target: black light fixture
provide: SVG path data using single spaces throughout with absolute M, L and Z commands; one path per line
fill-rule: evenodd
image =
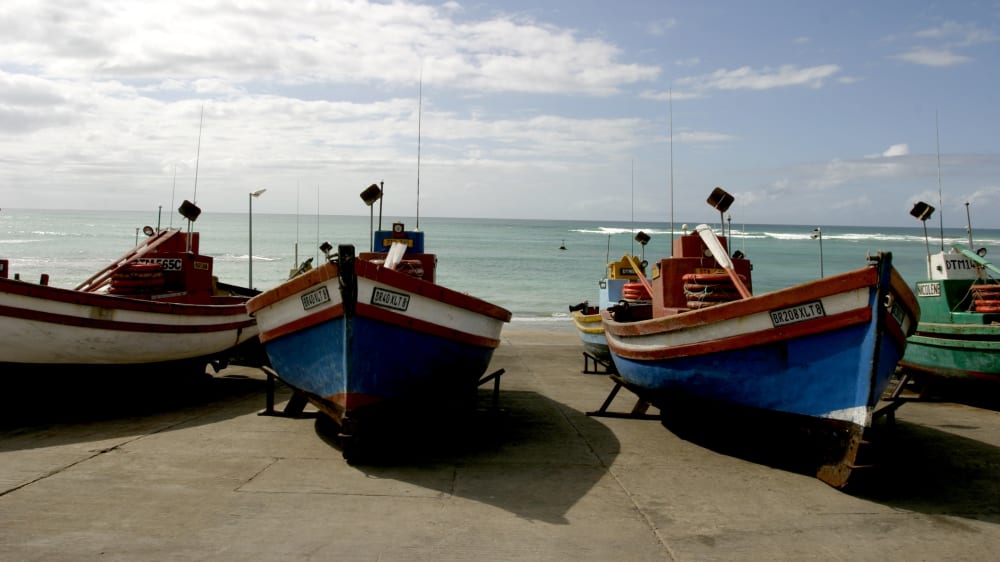
M 812 239 L 819 239 L 819 247 L 820 269 L 820 278 L 824 277 L 823 257 L 822 234 L 821 227 L 817 227 L 813 230 L 813 234 L 809 237 Z
M 185 199 L 177 211 L 185 218 L 193 223 L 197 219 L 201 212 L 201 209 L 191 202 Z
M 382 197 L 382 192 L 378 185 L 374 183 L 361 192 L 360 196 L 367 206 L 371 206 Z
M 922 201 L 917 201 L 909 213 L 922 222 L 925 236 L 925 245 L 928 258 L 928 277 L 931 277 L 930 260 L 929 241 L 926 224 L 926 220 L 931 217 L 935 209 L 934 207 Z
M 155 234 L 155 229 L 154 231 L 153 227 L 147 225 L 147 226 L 143 227 L 142 231 L 147 237 L 152 236 Z
M 650 236 L 643 231 L 639 231 L 634 237 L 635 241 L 639 242 L 641 246 L 641 259 L 644 263 L 644 252 L 645 246 L 650 240 Z
M 327 241 L 325 241 L 318 247 L 324 254 L 327 260 L 330 261 L 331 257 L 330 252 L 333 248 L 331 244 Z
M 720 212 L 720 227 L 725 235 L 724 214 L 729 208 L 734 201 L 734 197 L 719 186 L 713 189 L 713 190 L 707 200 L 708 204 Z
M 374 251 L 374 243 L 373 239 L 374 225 L 374 216 L 373 218 L 374 208 L 373 206 L 376 201 L 380 201 L 383 193 L 379 185 L 373 183 L 361 192 L 360 196 L 364 202 L 370 209 L 370 247 L 371 251 Z M 381 228 L 381 204 L 380 206 L 380 230 Z
M 914 205 L 910 212 L 910 214 L 919 220 L 924 221 L 930 218 L 935 210 L 933 206 L 921 201 L 917 201 Z

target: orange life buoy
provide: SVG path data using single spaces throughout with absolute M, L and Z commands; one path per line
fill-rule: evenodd
M 649 300 L 651 297 L 649 292 L 643 284 L 640 282 L 638 283 L 627 283 L 622 286 L 622 298 L 626 300 Z

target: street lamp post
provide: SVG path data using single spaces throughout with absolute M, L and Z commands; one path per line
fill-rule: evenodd
M 820 277 L 823 278 L 824 277 L 823 262 L 824 260 L 823 257 L 822 236 L 821 227 L 816 227 L 813 232 L 815 233 L 811 235 L 811 239 L 819 239 L 820 270 Z
M 249 193 L 248 199 L 249 203 L 248 219 L 249 225 L 249 280 L 248 289 L 253 289 L 252 274 L 253 257 L 252 242 L 253 229 L 252 226 L 252 205 L 253 199 L 258 197 L 266 191 L 266 188 Z

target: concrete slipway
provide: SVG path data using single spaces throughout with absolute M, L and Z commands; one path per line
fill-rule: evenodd
M 489 388 L 482 388 L 483 410 L 464 423 L 413 422 L 392 439 L 393 451 L 349 466 L 325 426 L 314 419 L 263 416 L 265 377 L 259 370 L 234 366 L 199 384 L 178 386 L 164 382 L 143 390 L 121 381 L 113 386 L 79 383 L 69 392 L 56 393 L 52 384 L 8 386 L 0 431 L 0 560 L 573 560 L 989 560 L 1000 550 L 1000 414 L 994 409 L 940 401 L 908 402 L 898 411 L 894 427 L 882 426 L 870 455 L 878 464 L 855 474 L 846 490 L 837 490 L 786 464 L 782 453 L 732 454 L 738 444 L 672 430 L 658 421 L 587 416 L 601 405 L 613 385 L 607 376 L 584 374 L 580 343 L 573 333 L 507 330 L 491 369 L 504 369 L 497 410 L 491 410 Z M 635 397 L 623 390 L 610 410 L 629 411 Z M 279 385 L 278 409 L 290 394 Z

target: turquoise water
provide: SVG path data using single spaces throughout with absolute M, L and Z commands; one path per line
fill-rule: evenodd
M 515 325 L 571 329 L 568 306 L 586 300 L 597 302 L 597 281 L 603 276 L 606 262 L 632 252 L 652 262 L 670 254 L 671 224 L 659 223 L 431 218 L 421 218 L 419 227 L 425 234 L 425 251 L 438 254 L 437 282 L 512 310 Z M 10 259 L 10 271 L 32 282 L 46 272 L 52 285 L 73 288 L 134 247 L 142 226 L 182 226 L 183 219 L 156 212 L 49 211 L 6 209 L 0 210 L 0 258 Z M 319 243 L 354 244 L 360 252 L 369 248 L 369 222 L 378 225 L 378 216 L 304 216 L 253 214 L 253 286 L 266 290 L 282 282 L 296 264 L 310 257 L 320 260 Z M 811 226 L 732 224 L 731 249 L 743 251 L 753 263 L 753 292 L 759 294 L 817 278 L 820 274 L 820 244 Z M 822 226 L 822 273 L 830 275 L 864 266 L 867 253 L 892 251 L 894 264 L 910 285 L 925 275 L 926 242 L 921 224 L 914 219 L 914 228 L 852 227 Z M 244 286 L 249 284 L 250 227 L 247 214 L 214 214 L 205 209 L 194 225 L 201 237 L 201 252 L 214 257 L 216 275 L 221 281 Z M 1000 231 L 973 228 L 974 247 L 987 247 L 991 261 L 1000 261 Z M 945 248 L 954 243 L 968 244 L 965 229 L 945 229 Z M 941 248 L 940 231 L 929 226 L 931 252 Z M 416 228 L 414 218 L 382 217 L 382 226 L 387 230 L 395 219 Z M 646 232 L 652 238 L 644 248 L 633 240 L 633 230 Z M 710 208 L 700 222 L 713 223 Z M 682 223 L 676 222 L 673 231 L 680 234 Z M 689 221 L 691 229 L 699 222 Z

